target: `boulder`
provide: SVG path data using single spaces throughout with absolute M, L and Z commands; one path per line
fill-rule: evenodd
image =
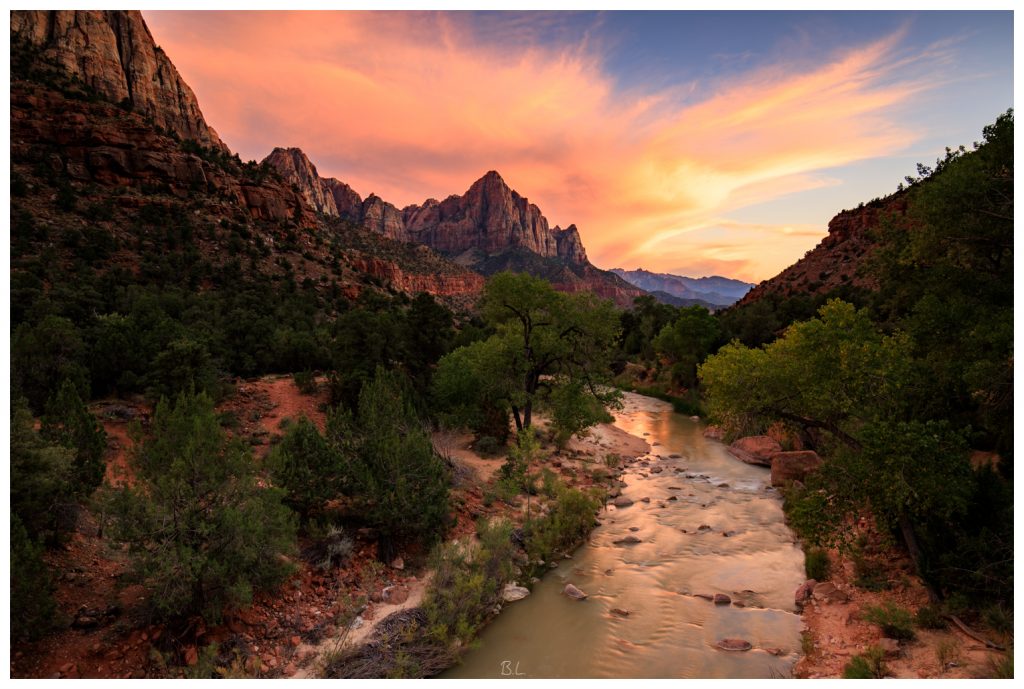
M 613 505 L 619 508 L 627 507 L 633 504 L 633 501 L 629 498 L 625 496 L 620 495 L 613 500 Z
M 502 592 L 502 600 L 507 603 L 520 600 L 530 595 L 530 591 L 524 587 L 519 586 L 512 582 L 506 584 Z
M 794 596 L 794 602 L 799 607 L 803 606 L 811 598 L 814 588 L 818 582 L 813 579 L 808 579 L 796 589 Z
M 766 466 L 771 466 L 771 456 L 781 452 L 782 448 L 775 439 L 765 435 L 749 436 L 738 439 L 729 446 L 730 453 L 745 463 Z
M 826 603 L 846 603 L 850 601 L 850 596 L 830 582 L 819 582 L 814 585 L 812 596 L 815 600 Z
M 720 639 L 715 645 L 720 649 L 728 651 L 749 651 L 752 647 L 751 643 L 743 639 L 729 638 Z
M 821 466 L 823 460 L 813 451 L 799 451 L 779 452 L 772 455 L 770 460 L 771 472 L 771 485 L 778 487 L 785 486 L 788 482 L 799 481 L 804 482 L 807 476 Z
M 587 598 L 587 594 L 569 582 L 563 589 L 563 594 L 575 600 L 583 600 Z
M 386 586 L 381 593 L 381 598 L 384 603 L 395 605 L 401 604 L 407 601 L 410 593 L 408 587 L 402 585 Z
M 713 603 L 716 605 L 728 605 L 732 602 L 730 596 L 722 593 L 716 593 L 713 597 Z

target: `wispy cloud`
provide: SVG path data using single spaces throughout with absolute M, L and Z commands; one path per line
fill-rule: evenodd
M 482 32 L 469 15 L 422 13 L 146 13 L 155 35 L 197 93 L 206 116 L 228 144 L 246 157 L 261 158 L 275 145 L 303 147 L 324 175 L 340 177 L 364 195 L 373 191 L 400 206 L 463 191 L 487 169 L 498 169 L 510 184 L 540 206 L 553 224 L 577 223 L 592 259 L 599 265 L 697 271 L 714 267 L 751 280 L 770 276 L 807 250 L 812 227 L 789 233 L 777 227 L 739 228 L 727 220 L 731 210 L 835 182 L 821 171 L 906 148 L 920 133 L 899 117 L 900 108 L 915 94 L 939 84 L 937 67 L 950 59 L 951 45 L 932 45 L 913 53 L 903 48 L 903 31 L 857 46 L 838 49 L 828 59 L 811 64 L 803 54 L 761 65 L 740 54 L 751 68 L 700 91 L 711 95 L 694 104 L 692 83 L 654 90 L 637 83 L 624 92 L 604 66 L 600 50 L 582 29 L 575 41 L 551 43 L 531 39 L 529 17 L 516 17 L 505 34 L 491 21 Z M 571 37 L 572 27 L 560 22 L 541 31 Z M 712 241 L 704 236 L 713 228 L 731 237 L 730 242 Z

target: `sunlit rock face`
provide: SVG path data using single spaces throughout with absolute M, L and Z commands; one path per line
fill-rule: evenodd
M 78 79 L 104 97 L 116 103 L 122 103 L 150 119 L 154 125 L 183 139 L 191 139 L 205 146 L 228 150 L 204 119 L 195 96 L 164 52 L 156 45 L 139 11 L 34 10 L 11 12 L 11 38 L 41 51 L 42 57 Z

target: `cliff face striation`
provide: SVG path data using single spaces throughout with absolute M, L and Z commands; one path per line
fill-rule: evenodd
M 122 103 L 150 119 L 155 125 L 184 139 L 191 139 L 205 146 L 227 150 L 213 129 L 206 123 L 194 94 L 166 55 L 155 43 L 140 13 L 135 11 L 71 10 L 11 11 L 11 42 L 39 51 L 43 57 L 112 102 Z

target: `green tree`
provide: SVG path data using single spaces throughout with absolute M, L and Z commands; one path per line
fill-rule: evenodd
M 53 587 L 49 570 L 42 558 L 43 547 L 31 538 L 17 514 L 12 513 L 10 528 L 10 567 L 11 634 L 14 639 L 32 640 L 41 636 L 53 626 L 56 606 L 52 593 Z
M 441 536 L 448 523 L 448 471 L 442 458 L 436 453 L 411 401 L 411 389 L 402 373 L 378 368 L 373 379 L 363 386 L 354 418 L 346 409 L 337 410 L 330 418 L 328 432 L 330 440 L 346 460 L 352 496 L 359 502 L 363 517 L 378 531 L 378 556 L 383 561 L 390 561 L 403 541 L 414 540 L 429 546 Z
M 18 518 L 31 538 L 45 542 L 53 542 L 66 527 L 76 491 L 74 450 L 47 441 L 35 428 L 34 420 L 24 399 L 14 399 L 11 410 L 10 469 L 10 505 L 12 515 Z
M 517 430 L 531 427 L 534 407 L 550 400 L 553 390 L 568 385 L 559 398 L 561 403 L 580 408 L 583 403 L 569 398 L 591 396 L 603 407 L 617 404 L 619 392 L 603 386 L 608 377 L 613 350 L 611 345 L 618 337 L 618 317 L 611 302 L 598 300 L 588 293 L 571 295 L 556 292 L 547 281 L 524 274 L 500 273 L 490 278 L 485 288 L 481 306 L 483 318 L 497 333 L 482 343 L 474 343 L 468 353 L 461 348 L 449 355 L 454 360 L 439 364 L 437 389 L 443 391 L 464 387 L 469 380 L 486 386 L 486 397 L 511 409 Z M 458 370 L 457 365 L 471 367 L 470 376 Z M 448 381 L 447 376 L 456 376 L 457 382 Z
M 679 309 L 679 316 L 669 325 L 665 325 L 654 340 L 653 345 L 656 352 L 673 362 L 673 383 L 693 388 L 697 381 L 697 366 L 702 363 L 718 342 L 721 334 L 718 321 L 704 308 L 697 305 Z
M 303 519 L 307 519 L 311 513 L 321 508 L 328 500 L 338 497 L 342 492 L 344 476 L 344 463 L 340 452 L 331 446 L 310 420 L 303 415 L 286 433 L 281 442 L 272 449 L 267 458 L 267 462 L 274 484 L 285 491 L 285 503 L 294 508 Z
M 138 439 L 131 457 L 136 483 L 107 493 L 105 510 L 112 518 L 111 536 L 128 544 L 134 575 L 152 591 L 151 602 L 157 613 L 166 617 L 200 613 L 212 621 L 218 620 L 225 606 L 248 604 L 255 589 L 276 586 L 293 568 L 286 556 L 295 550 L 295 518 L 283 503 L 280 489 L 262 486 L 250 451 L 238 440 L 228 440 L 222 432 L 210 397 L 204 393 L 183 392 L 173 405 L 162 399 L 155 410 L 149 439 Z
M 78 389 L 81 396 L 88 397 L 90 391 L 87 369 L 83 366 L 84 348 L 80 334 L 74 323 L 60 316 L 48 315 L 35 325 L 23 323 L 14 332 L 11 343 L 11 369 L 13 385 L 27 398 L 30 408 L 37 413 L 41 413 L 50 397 L 56 392 L 63 381 L 70 380 Z
M 41 432 L 43 437 L 75 452 L 74 468 L 77 493 L 88 494 L 102 482 L 105 469 L 106 433 L 94 416 L 90 413 L 79 396 L 78 390 L 70 380 L 65 380 L 56 395 L 47 403 L 46 412 L 41 421 Z

